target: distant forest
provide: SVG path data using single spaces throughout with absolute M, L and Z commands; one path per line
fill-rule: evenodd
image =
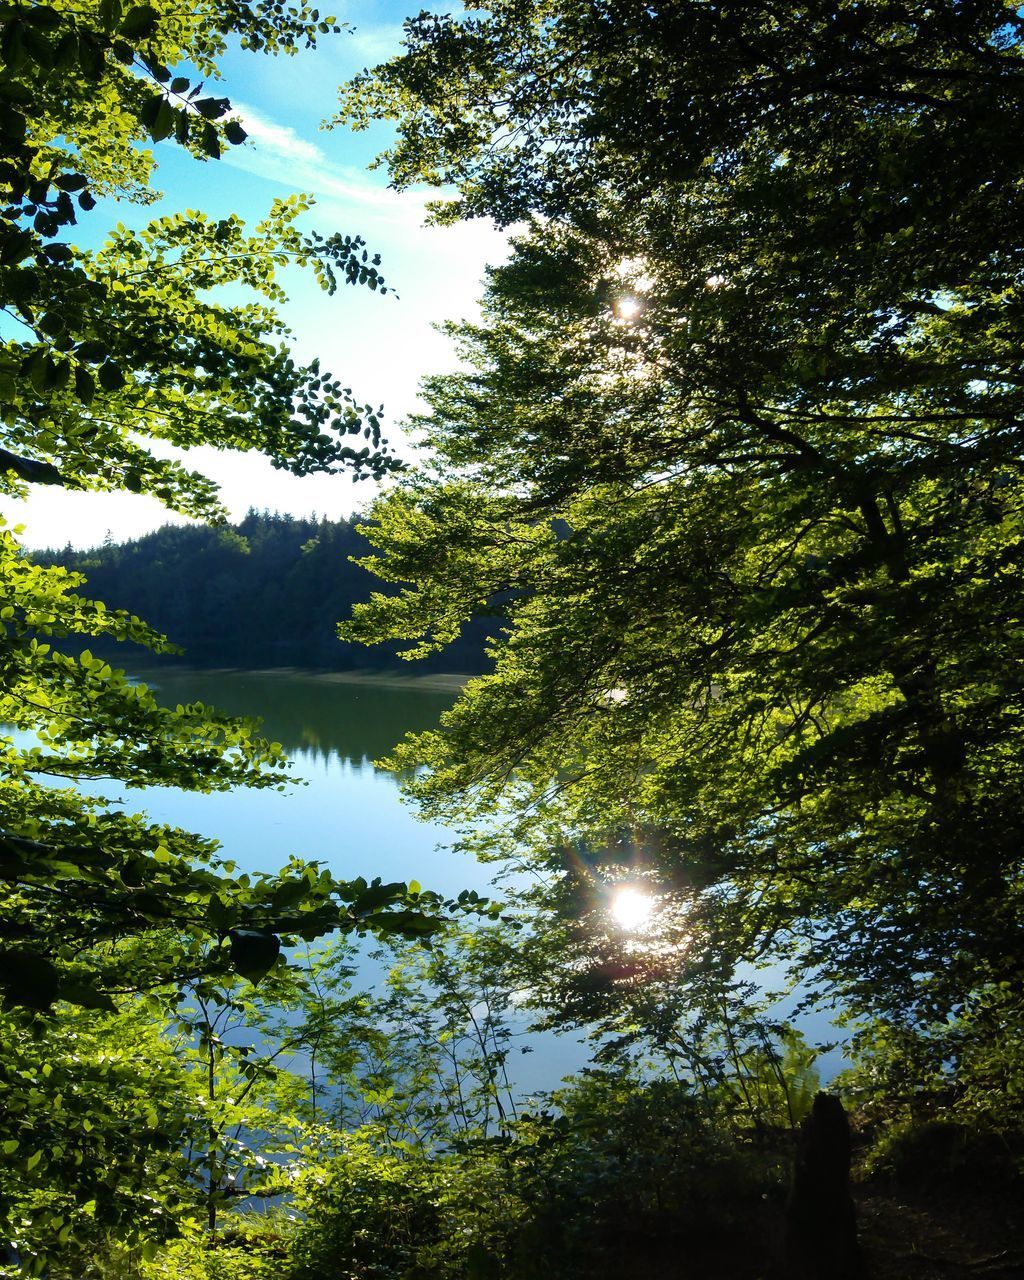
M 350 560 L 370 553 L 369 543 L 357 530 L 357 521 L 302 519 L 251 510 L 238 525 L 227 527 L 169 525 L 124 545 L 110 542 L 86 552 L 67 548 L 36 555 L 38 562 L 58 564 L 87 575 L 90 596 L 138 615 L 185 650 L 176 661 L 202 666 L 257 668 L 290 666 L 323 670 L 394 670 L 405 674 L 449 672 L 476 673 L 488 667 L 484 647 L 489 625 L 483 621 L 471 623 L 457 641 L 438 654 L 411 664 L 397 656 L 397 645 L 364 646 L 339 640 L 336 628 L 355 602 L 367 599 L 372 592 L 394 590 Z M 109 658 L 115 651 L 123 661 L 141 652 L 137 647 L 92 641 L 89 647 Z

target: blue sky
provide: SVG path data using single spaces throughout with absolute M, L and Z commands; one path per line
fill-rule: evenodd
M 173 208 L 199 207 L 215 216 L 233 212 L 257 221 L 274 198 L 296 190 L 314 194 L 317 203 L 308 221 L 323 230 L 361 234 L 382 257 L 382 270 L 400 298 L 347 287 L 327 298 L 304 272 L 292 271 L 286 278 L 291 302 L 283 309 L 299 358 L 320 357 L 364 403 L 384 404 L 389 439 L 402 438 L 395 426 L 416 406 L 418 381 L 427 374 L 454 367 L 455 357 L 448 340 L 434 330 L 435 323 L 474 314 L 486 264 L 506 255 L 506 238 L 482 221 L 446 229 L 423 226 L 425 192 L 389 192 L 385 172 L 366 168 L 390 136 L 384 127 L 361 134 L 320 130 L 321 121 L 335 111 L 337 84 L 399 50 L 403 17 L 423 7 L 412 0 L 358 0 L 331 10 L 356 31 L 326 39 L 318 49 L 289 58 L 268 58 L 239 51 L 227 55 L 218 91 L 230 97 L 251 136 L 243 147 L 231 149 L 219 163 L 198 163 L 167 142 L 158 145 L 156 183 L 166 196 L 162 204 L 144 211 L 116 205 L 97 210 L 80 225 L 80 243 L 93 243 L 105 225 L 121 220 L 136 225 Z M 109 530 L 117 541 L 140 535 L 172 518 L 155 500 L 130 494 L 107 495 L 38 488 L 24 504 L 0 500 L 0 510 L 9 521 L 23 524 L 28 546 L 97 545 Z M 260 458 L 205 449 L 192 452 L 190 462 L 217 479 L 232 516 L 241 517 L 250 505 L 298 514 L 315 512 L 335 518 L 366 507 L 374 495 L 369 481 L 355 484 L 343 477 L 295 478 L 274 470 Z

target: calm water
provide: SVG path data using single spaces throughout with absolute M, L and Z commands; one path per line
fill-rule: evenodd
M 167 705 L 198 700 L 233 714 L 261 717 L 265 736 L 282 744 L 291 761 L 287 792 L 240 789 L 227 793 L 199 795 L 159 787 L 126 794 L 125 801 L 160 820 L 171 821 L 220 840 L 224 854 L 249 871 L 275 871 L 292 855 L 323 861 L 338 876 L 420 881 L 424 886 L 446 893 L 468 887 L 482 892 L 489 883 L 489 870 L 445 847 L 450 835 L 442 828 L 419 821 L 401 799 L 397 777 L 372 765 L 410 731 L 429 728 L 456 697 L 456 690 L 439 689 L 427 679 L 386 682 L 365 678 L 345 679 L 289 673 L 163 671 L 138 673 Z
M 292 855 L 323 861 L 337 876 L 419 881 L 424 887 L 449 895 L 466 888 L 490 894 L 493 869 L 450 849 L 451 832 L 419 820 L 401 798 L 398 778 L 373 764 L 409 732 L 432 727 L 457 695 L 457 683 L 430 678 L 402 679 L 318 676 L 288 672 L 215 672 L 173 668 L 136 673 L 168 706 L 198 700 L 232 714 L 261 717 L 264 736 L 281 743 L 291 760 L 291 783 L 285 793 L 240 788 L 227 793 L 198 795 L 171 788 L 151 788 L 124 793 L 126 807 L 218 839 L 223 853 L 248 871 L 276 871 Z M 588 1055 L 574 1036 L 531 1035 L 529 1055 L 515 1057 L 512 1074 L 520 1093 L 556 1088 L 561 1078 L 585 1064 Z
M 451 849 L 451 832 L 420 820 L 402 800 L 397 777 L 373 765 L 409 732 L 432 727 L 457 695 L 457 683 L 430 678 L 400 679 L 319 676 L 289 672 L 202 671 L 172 668 L 137 673 L 168 705 L 198 700 L 233 714 L 261 717 L 265 736 L 281 743 L 291 760 L 290 783 L 285 792 L 244 789 L 202 796 L 165 787 L 124 792 L 125 808 L 217 838 L 224 854 L 248 871 L 276 871 L 293 855 L 323 861 L 338 877 L 379 876 L 386 881 L 413 879 L 448 896 L 466 888 L 491 894 L 493 869 Z M 585 1064 L 587 1053 L 573 1036 L 531 1036 L 532 1052 L 518 1061 L 513 1075 L 521 1092 L 555 1088 L 562 1077 Z M 798 1020 L 811 1042 L 837 1039 L 827 1016 L 819 1013 Z M 818 1061 L 825 1080 L 843 1065 L 843 1054 L 833 1051 Z M 109 783 L 96 788 L 109 795 Z

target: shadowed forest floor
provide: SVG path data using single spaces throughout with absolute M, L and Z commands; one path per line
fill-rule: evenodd
M 963 1277 L 1024 1277 L 1024 1210 L 1019 1195 L 1001 1197 L 982 1193 L 923 1197 L 879 1191 L 863 1186 L 855 1192 L 861 1241 L 869 1265 L 868 1276 L 884 1280 L 938 1280 Z
M 999 1198 L 983 1192 L 925 1197 L 863 1185 L 854 1189 L 860 1239 L 865 1263 L 864 1280 L 966 1280 L 971 1277 L 989 1277 L 993 1280 L 1024 1280 L 1024 1205 L 1017 1194 Z M 640 1240 L 625 1232 L 608 1253 L 606 1274 L 629 1280 L 795 1280 L 793 1273 L 782 1264 L 783 1205 L 766 1202 L 744 1230 L 738 1227 L 731 1239 L 702 1242 L 680 1237 Z

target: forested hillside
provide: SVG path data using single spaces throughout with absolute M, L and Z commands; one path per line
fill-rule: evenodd
M 354 603 L 367 600 L 382 584 L 352 560 L 371 551 L 355 520 L 300 519 L 251 510 L 242 522 L 230 528 L 167 526 L 134 541 L 77 552 L 70 547 L 38 558 L 85 574 L 92 592 L 110 605 L 145 618 L 185 651 L 177 660 L 205 666 L 275 667 L 290 666 L 329 670 L 392 669 L 409 672 L 479 672 L 485 668 L 485 623 L 472 621 L 457 640 L 442 651 L 411 666 L 398 656 L 399 645 L 369 647 L 337 638 L 337 623 L 350 615 Z M 110 641 L 92 644 L 92 651 L 128 657 L 141 650 Z

